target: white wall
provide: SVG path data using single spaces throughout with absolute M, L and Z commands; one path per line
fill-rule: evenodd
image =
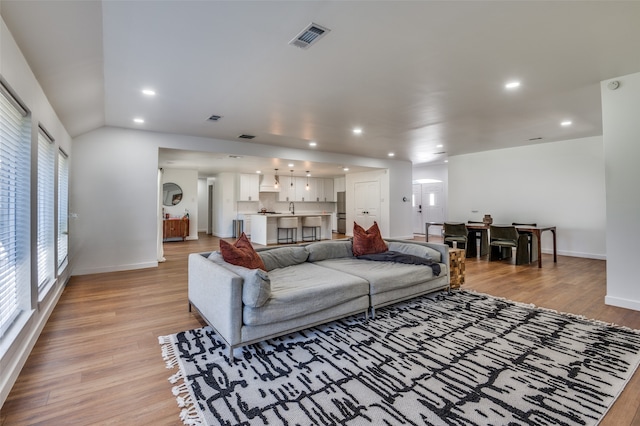
M 78 218 L 72 225 L 71 246 L 75 257 L 73 275 L 152 267 L 157 266 L 158 191 L 157 187 L 158 149 L 153 136 L 140 132 L 129 132 L 112 128 L 105 128 L 77 137 L 73 142 L 75 160 L 72 166 L 73 177 L 71 181 L 71 211 L 78 213 Z
M 448 164 L 436 164 L 434 165 L 428 165 L 414 166 L 412 172 L 412 178 L 414 181 L 420 179 L 436 179 L 441 181 L 445 183 L 445 192 L 446 190 L 446 184 L 448 180 Z
M 54 139 L 55 146 L 64 150 L 69 156 L 69 162 L 72 167 L 74 160 L 70 136 L 58 118 L 3 20 L 0 17 L 0 75 L 2 79 L 30 111 L 31 125 L 32 166 L 31 175 L 32 182 L 31 189 L 31 235 L 26 237 L 31 239 L 31 263 L 26 266 L 31 268 L 31 292 L 27 292 L 22 304 L 24 311 L 18 318 L 6 335 L 0 339 L 0 407 L 2 406 L 40 333 L 59 298 L 70 275 L 72 260 L 66 269 L 60 272 L 46 296 L 39 301 L 37 290 L 35 237 L 37 230 L 37 197 L 37 148 L 38 124 L 42 125 Z M 70 178 L 74 177 L 71 171 Z
M 448 220 L 456 221 L 481 220 L 484 214 L 491 214 L 496 224 L 505 224 L 513 222 L 535 222 L 539 224 L 556 226 L 558 254 L 599 259 L 604 259 L 606 255 L 605 236 L 606 232 L 604 154 L 601 136 L 541 144 L 450 157 L 449 165 Z M 542 236 L 543 252 L 552 253 L 552 234 L 546 231 Z
M 640 170 L 638 163 L 640 159 L 640 72 L 613 79 L 620 82 L 619 89 L 611 91 L 607 87 L 608 80 L 601 83 L 603 111 L 603 134 L 605 158 L 606 183 L 607 237 L 607 295 L 605 299 L 606 304 L 640 310 L 640 287 L 638 283 L 638 269 L 636 264 L 640 250 L 638 243 L 640 236 Z
M 163 206 L 164 211 L 174 217 L 182 217 L 189 212 L 189 231 L 187 239 L 192 240 L 198 239 L 198 172 L 195 170 L 171 169 L 164 169 L 162 176 L 162 183 L 174 182 L 181 187 L 183 194 L 181 202 L 174 206 Z
M 236 184 L 238 179 L 236 173 L 226 173 L 220 173 L 216 176 L 214 204 L 215 216 L 216 219 L 213 228 L 213 235 L 222 238 L 230 238 L 233 234 L 233 220 L 237 219 L 236 199 L 237 189 Z
M 208 208 L 208 189 L 207 178 L 198 179 L 197 186 L 197 211 L 198 215 L 197 228 L 197 232 L 207 232 Z

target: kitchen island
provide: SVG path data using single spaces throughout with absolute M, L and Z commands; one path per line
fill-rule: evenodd
M 320 239 L 332 239 L 332 228 L 331 223 L 332 213 L 301 213 L 297 214 L 285 213 L 269 213 L 265 214 L 255 214 L 251 215 L 251 242 L 262 245 L 277 244 L 277 219 L 283 217 L 299 217 L 297 235 L 298 242 L 302 242 L 302 218 L 309 216 L 320 216 L 322 219 L 322 225 L 320 231 Z

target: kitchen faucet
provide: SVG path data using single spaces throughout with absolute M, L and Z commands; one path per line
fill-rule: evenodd
M 289 211 L 292 213 L 290 214 L 295 214 L 295 206 L 293 202 L 290 202 L 289 205 Z

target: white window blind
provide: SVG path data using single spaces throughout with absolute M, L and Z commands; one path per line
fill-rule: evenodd
M 68 198 L 69 172 L 68 157 L 63 151 L 59 150 L 58 155 L 58 225 L 57 258 L 58 274 L 63 269 L 68 256 Z
M 38 137 L 38 218 L 37 251 L 38 289 L 39 295 L 43 296 L 48 284 L 53 281 L 55 270 L 55 219 L 54 215 L 55 209 L 54 201 L 55 183 L 55 165 L 56 151 L 52 139 L 44 129 L 40 127 Z
M 23 310 L 29 307 L 30 277 L 30 255 L 29 251 L 30 229 L 30 159 L 29 122 L 26 109 L 22 107 L 1 82 L 0 85 L 0 337 L 4 336 L 13 322 Z

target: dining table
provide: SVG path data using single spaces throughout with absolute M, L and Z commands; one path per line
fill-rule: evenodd
M 537 258 L 538 268 L 542 268 L 542 257 L 541 234 L 546 231 L 552 232 L 553 252 L 553 261 L 557 264 L 557 247 L 556 226 L 548 225 L 531 226 L 529 225 L 516 225 L 515 228 L 522 233 L 529 233 L 535 236 L 535 250 L 536 250 L 534 259 Z M 480 239 L 480 256 L 488 255 L 490 238 L 489 234 L 490 226 L 491 225 L 479 222 L 474 223 L 465 223 L 468 230 L 476 234 Z M 443 223 L 431 222 L 427 222 L 425 226 L 426 236 L 426 241 L 428 241 L 428 231 L 430 226 L 443 225 Z M 475 254 L 475 244 L 473 244 L 469 256 L 473 257 Z
M 550 231 L 552 233 L 553 249 L 553 259 L 554 263 L 557 263 L 557 245 L 556 230 L 556 226 L 544 225 L 539 226 L 519 225 L 515 225 L 516 229 L 520 232 L 532 233 L 535 237 L 536 242 L 537 240 L 536 249 L 538 265 L 538 269 L 542 267 L 542 259 L 541 240 L 541 236 L 542 232 L 546 231 Z

